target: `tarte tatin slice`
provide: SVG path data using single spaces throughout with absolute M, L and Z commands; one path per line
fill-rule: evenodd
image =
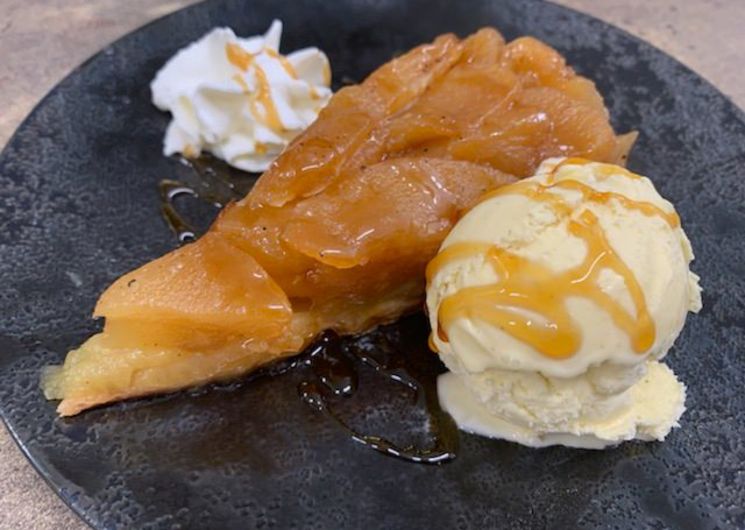
M 591 81 L 576 75 L 557 52 L 533 38 L 521 38 L 506 44 L 498 32 L 488 27 L 463 40 L 446 34 L 380 67 L 359 85 L 337 91 L 316 121 L 286 149 L 243 200 L 227 206 L 205 236 L 119 278 L 101 295 L 93 314 L 106 319 L 104 330 L 68 354 L 63 366 L 47 368 L 42 384 L 48 399 L 61 399 L 59 414 L 72 415 L 99 404 L 237 377 L 271 361 L 300 352 L 319 332 L 331 328 L 342 334 L 357 334 L 419 308 L 425 291 L 424 269 L 458 216 L 484 192 L 530 174 L 546 157 L 564 155 L 619 163 L 629 149 L 634 137 L 614 135 L 602 99 Z

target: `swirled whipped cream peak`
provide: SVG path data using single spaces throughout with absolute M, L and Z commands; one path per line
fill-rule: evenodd
M 331 96 L 329 63 L 325 53 L 313 47 L 301 49 L 284 56 L 279 51 L 282 23 L 276 19 L 264 35 L 247 38 L 237 37 L 230 28 L 216 28 L 175 54 L 156 75 L 151 84 L 152 101 L 159 109 L 171 112 L 173 118 L 166 131 L 163 148 L 164 154 L 181 153 L 190 158 L 207 151 L 240 169 L 253 172 L 264 171 L 292 140 L 314 121 Z
M 702 307 L 698 277 L 688 269 L 694 254 L 673 205 L 661 197 L 650 180 L 618 166 L 570 158 L 545 160 L 534 177 L 500 188 L 485 197 L 455 225 L 428 268 L 427 306 L 433 331 L 432 344 L 450 371 L 438 379 L 439 399 L 462 429 L 535 447 L 558 444 L 597 449 L 632 439 L 663 440 L 676 424 L 685 408 L 685 387 L 662 361 L 683 328 L 688 311 L 696 312 Z

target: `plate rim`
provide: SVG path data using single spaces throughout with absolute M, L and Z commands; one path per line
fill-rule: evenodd
M 71 69 L 60 79 L 39 99 L 16 127 L 0 151 L 0 165 L 14 148 L 20 134 L 48 102 L 73 79 L 108 51 L 121 46 L 153 26 L 167 24 L 169 19 L 182 16 L 187 12 L 203 9 L 204 5 L 212 3 L 212 0 L 201 0 L 155 18 L 114 39 L 90 55 Z M 664 50 L 623 28 L 575 8 L 557 3 L 552 0 L 507 0 L 515 4 L 542 6 L 548 5 L 552 8 L 567 12 L 599 27 L 610 28 L 625 39 L 630 40 L 638 46 L 653 50 L 656 55 L 662 56 L 684 74 L 699 84 L 704 90 L 726 101 L 736 118 L 745 126 L 745 108 L 738 104 L 706 77 Z M 0 418 L 15 445 L 34 470 L 63 503 L 68 508 L 83 522 L 94 529 L 109 528 L 101 518 L 94 518 L 95 510 L 86 509 L 76 498 L 65 491 L 67 478 L 52 467 L 43 467 L 39 459 L 34 456 L 8 418 L 4 399 L 0 403 Z

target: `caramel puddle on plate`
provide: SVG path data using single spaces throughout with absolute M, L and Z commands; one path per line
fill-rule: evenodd
M 346 342 L 333 332 L 324 332 L 308 350 L 308 362 L 315 376 L 315 380 L 305 380 L 299 384 L 298 391 L 302 400 L 312 408 L 330 418 L 355 441 L 381 453 L 415 463 L 437 464 L 449 461 L 455 458 L 459 443 L 458 429 L 453 419 L 440 408 L 437 392 L 437 374 L 430 371 L 417 369 L 423 359 L 422 355 L 432 357 L 433 353 L 425 346 L 405 351 L 399 351 L 397 346 L 384 335 L 378 338 L 378 343 L 383 343 L 388 351 L 387 360 L 381 361 L 375 354 L 360 346 L 358 342 Z M 348 425 L 332 408 L 332 396 L 350 397 L 357 389 L 359 378 L 358 369 L 360 364 L 366 365 L 379 374 L 410 389 L 416 397 L 416 405 L 426 410 L 431 441 L 428 447 L 418 447 L 414 445 L 398 445 L 382 436 L 361 433 Z
M 200 200 L 218 209 L 222 208 L 230 202 L 242 199 L 248 192 L 259 175 L 252 174 L 233 168 L 226 163 L 209 155 L 202 155 L 194 159 L 179 157 L 180 162 L 192 169 L 192 175 L 187 179 L 162 179 L 158 185 L 161 205 L 161 214 L 169 227 L 178 239 L 179 243 L 186 243 L 194 240 L 200 234 L 186 215 L 179 210 L 176 203 L 179 198 L 190 197 Z

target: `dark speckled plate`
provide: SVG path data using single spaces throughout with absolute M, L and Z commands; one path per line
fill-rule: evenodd
M 112 45 L 73 72 L 36 109 L 20 128 L 0 158 L 0 394 L 3 418 L 28 457 L 67 503 L 96 528 L 244 528 L 261 527 L 330 528 L 741 528 L 745 526 L 745 128 L 744 114 L 701 78 L 653 48 L 608 25 L 554 5 L 529 1 L 369 0 L 330 1 L 224 0 L 197 5 L 151 24 Z M 631 443 L 603 452 L 551 448 L 539 451 L 464 434 L 458 460 L 440 467 L 410 464 L 378 454 L 350 441 L 336 426 L 301 403 L 296 394 L 297 373 L 259 378 L 241 384 L 110 406 L 67 420 L 59 420 L 36 386 L 41 366 L 60 362 L 68 349 L 78 344 L 97 327 L 88 317 L 99 292 L 118 275 L 176 246 L 160 215 L 156 182 L 188 170 L 161 154 L 161 140 L 168 118 L 150 105 L 148 83 L 170 54 L 216 25 L 230 25 L 242 36 L 264 31 L 274 16 L 285 21 L 284 50 L 316 44 L 329 54 L 337 83 L 343 76 L 359 79 L 398 52 L 449 30 L 464 35 L 483 25 L 495 25 L 509 38 L 530 33 L 557 47 L 580 72 L 594 79 L 605 96 L 618 131 L 637 129 L 642 133 L 629 165 L 653 178 L 664 195 L 676 203 L 698 256 L 694 268 L 703 276 L 705 310 L 690 320 L 668 360 L 690 390 L 682 426 L 663 443 Z M 396 430 L 403 439 L 417 419 L 407 412 L 408 395 L 371 376 L 365 384 L 367 395 L 345 403 L 356 425 Z M 414 340 L 423 340 L 420 319 L 402 323 L 401 332 Z

